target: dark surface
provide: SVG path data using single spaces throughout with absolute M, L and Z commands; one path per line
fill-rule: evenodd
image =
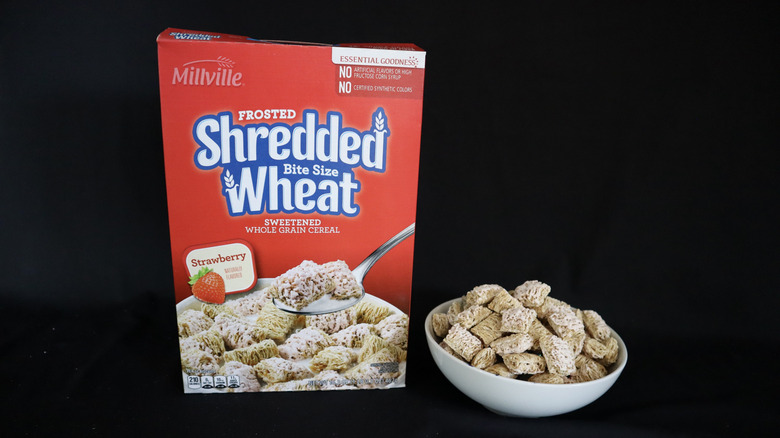
M 762 436 L 778 428 L 778 285 L 778 180 L 777 7 L 773 2 L 578 2 L 566 5 L 520 1 L 516 10 L 397 3 L 316 5 L 210 2 L 79 2 L 28 1 L 0 5 L 0 165 L 2 218 L 0 352 L 0 405 L 5 421 L 4 436 L 119 436 L 152 433 L 173 436 L 496 436 Z M 156 66 L 156 35 L 168 26 L 277 39 L 326 42 L 413 42 L 428 50 L 407 388 L 396 390 L 294 394 L 182 395 L 170 267 Z M 628 343 L 629 362 L 617 384 L 597 402 L 571 414 L 532 420 L 504 418 L 491 413 L 455 390 L 437 370 L 426 347 L 421 323 L 431 308 L 485 282 L 513 287 L 530 278 L 550 283 L 554 296 L 576 306 L 597 309 Z

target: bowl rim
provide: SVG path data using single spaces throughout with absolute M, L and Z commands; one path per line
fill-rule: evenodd
M 463 367 L 473 370 L 490 379 L 501 379 L 501 383 L 517 384 L 521 386 L 528 385 L 536 386 L 541 385 L 545 385 L 551 388 L 583 387 L 603 384 L 608 381 L 617 379 L 622 372 L 628 360 L 628 351 L 625 343 L 618 333 L 610 327 L 613 335 L 618 340 L 619 350 L 618 362 L 610 366 L 611 368 L 606 376 L 591 381 L 560 384 L 537 382 L 531 382 L 520 379 L 511 379 L 493 374 L 473 366 L 469 363 L 453 356 L 441 347 L 436 340 L 437 336 L 433 333 L 432 323 L 432 316 L 441 307 L 450 305 L 461 298 L 455 298 L 433 307 L 427 315 L 424 324 L 425 335 L 428 341 L 429 348 L 436 348 L 446 359 Z

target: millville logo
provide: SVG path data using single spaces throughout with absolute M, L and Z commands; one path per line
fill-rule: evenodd
M 177 67 L 174 68 L 172 80 L 172 85 L 212 86 L 235 87 L 243 85 L 242 81 L 243 73 L 234 71 L 235 61 L 223 56 L 220 56 L 215 59 L 196 60 L 183 64 L 181 69 Z

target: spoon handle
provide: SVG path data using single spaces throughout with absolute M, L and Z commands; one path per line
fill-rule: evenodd
M 380 246 L 373 252 L 352 271 L 357 281 L 362 284 L 364 277 L 377 260 L 387 253 L 391 249 L 410 236 L 415 232 L 415 223 L 414 222 L 396 235 Z

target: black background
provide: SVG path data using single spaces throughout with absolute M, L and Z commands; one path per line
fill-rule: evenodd
M 740 436 L 778 429 L 778 266 L 778 179 L 777 6 L 769 1 L 516 2 L 511 5 L 404 2 L 245 2 L 193 1 L 63 2 L 31 0 L 0 5 L 0 239 L 0 309 L 0 404 L 5 432 L 15 436 L 119 436 L 155 433 L 176 436 L 422 436 Z M 155 37 L 168 26 L 273 39 L 325 42 L 413 42 L 428 50 L 407 388 L 399 390 L 293 394 L 183 395 L 180 381 L 163 168 Z M 550 283 L 553 295 L 576 306 L 597 309 L 627 342 L 630 361 L 614 388 L 594 403 L 568 415 L 533 420 L 498 417 L 456 391 L 436 369 L 425 344 L 421 322 L 432 307 L 485 282 L 512 288 L 530 278 Z

